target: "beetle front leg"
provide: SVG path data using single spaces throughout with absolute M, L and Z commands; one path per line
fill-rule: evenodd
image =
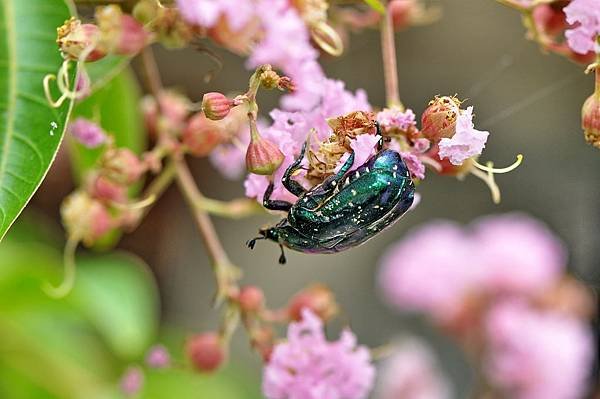
M 301 152 L 297 159 L 287 168 L 282 179 L 282 183 L 285 188 L 293 194 L 299 197 L 305 193 L 306 189 L 299 183 L 292 178 L 294 174 L 297 170 L 301 169 L 300 165 L 304 157 L 306 151 L 307 143 L 306 141 L 302 146 Z
M 281 211 L 287 212 L 292 208 L 292 204 L 288 202 L 279 200 L 271 200 L 270 198 L 274 189 L 274 185 L 272 181 L 267 188 L 264 194 L 263 199 L 263 207 L 270 210 Z

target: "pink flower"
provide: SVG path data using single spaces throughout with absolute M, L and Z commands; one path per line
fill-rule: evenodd
M 380 282 L 385 298 L 392 304 L 402 310 L 425 312 L 438 321 L 445 322 L 460 314 L 466 300 L 475 295 L 503 295 L 536 296 L 556 285 L 561 277 L 566 261 L 566 253 L 562 244 L 544 225 L 523 215 L 507 214 L 508 215 L 487 217 L 475 223 L 470 231 L 448 222 L 432 223 L 412 233 L 386 253 L 381 263 Z
M 303 144 L 313 129 L 317 139 L 322 141 L 327 139 L 332 134 L 326 119 L 358 110 L 370 110 L 364 91 L 359 90 L 354 94 L 346 90 L 343 82 L 327 79 L 321 82 L 319 93 L 319 105 L 309 110 L 292 112 L 276 109 L 269 113 L 274 122 L 270 127 L 260 129 L 262 135 L 266 138 L 277 144 L 285 156 L 284 161 L 273 176 L 274 186 L 273 199 L 295 202 L 296 197 L 287 191 L 280 182 L 287 168 L 299 154 Z M 247 197 L 256 198 L 260 202 L 268 184 L 268 178 L 263 176 L 249 175 L 244 184 Z M 295 179 L 302 179 L 302 173 Z
M 254 7 L 253 2 L 246 0 L 177 0 L 178 7 L 184 19 L 191 23 L 207 28 L 210 28 L 217 24 L 220 17 L 225 17 L 230 27 L 234 31 L 240 31 L 245 25 L 254 15 Z
M 583 321 L 560 314 L 535 310 L 519 302 L 512 301 L 496 305 L 488 315 L 485 322 L 488 350 L 486 370 L 490 380 L 511 398 L 518 399 L 576 399 L 584 397 L 586 389 L 586 381 L 589 376 L 595 351 L 592 331 Z
M 386 108 L 379 112 L 376 117 L 381 126 L 386 129 L 390 129 L 395 128 L 404 131 L 408 130 L 410 127 L 414 127 L 416 125 L 415 116 L 414 112 L 410 108 L 403 112 L 403 111 L 397 108 Z
M 575 27 L 566 31 L 565 34 L 569 47 L 575 52 L 581 54 L 585 54 L 591 51 L 600 52 L 597 40 L 600 30 L 600 0 L 572 0 L 564 9 L 567 22 Z
M 449 399 L 453 397 L 452 390 L 449 380 L 440 370 L 437 360 L 429 347 L 422 341 L 410 338 L 401 344 L 391 358 L 384 363 L 380 378 L 377 398 L 382 399 Z
M 507 292 L 534 295 L 552 287 L 559 280 L 567 261 L 566 251 L 561 241 L 541 223 L 523 214 L 514 213 L 500 216 L 491 216 L 478 220 L 474 227 L 474 239 L 478 248 L 478 260 L 486 273 L 486 279 L 485 284 L 487 289 L 494 292 Z
M 364 164 L 371 156 L 375 154 L 375 149 L 381 137 L 377 135 L 367 134 L 362 134 L 351 140 L 350 145 L 355 155 L 353 165 L 348 171 L 352 171 Z M 335 172 L 338 172 L 348 159 L 351 153 L 345 153 L 336 165 Z
M 464 111 L 461 111 L 457 119 L 456 126 L 456 133 L 450 138 L 441 138 L 439 145 L 439 156 L 441 159 L 448 158 L 453 165 L 460 165 L 467 159 L 480 154 L 485 146 L 489 133 L 486 131 L 480 131 L 475 129 L 472 121 L 473 115 L 472 116 L 473 106 Z
M 417 156 L 411 152 L 401 152 L 400 154 L 407 167 L 411 173 L 412 176 L 421 179 L 425 179 L 425 166 Z
M 162 345 L 157 345 L 150 348 L 150 349 L 146 357 L 146 363 L 149 367 L 154 368 L 166 368 L 170 366 L 171 362 L 171 358 L 169 353 L 167 349 Z
M 127 368 L 122 378 L 120 386 L 122 392 L 127 396 L 133 396 L 137 394 L 141 390 L 144 383 L 144 376 L 143 372 L 140 367 L 135 366 Z
M 84 118 L 78 118 L 69 123 L 69 131 L 74 138 L 83 145 L 88 148 L 96 148 L 105 142 L 107 138 L 103 129 L 98 125 L 91 121 Z
M 448 222 L 437 222 L 418 229 L 407 235 L 406 238 L 386 252 L 381 262 L 381 267 L 378 280 L 386 300 L 392 305 L 401 310 L 408 311 L 424 312 L 440 322 L 451 320 L 461 311 L 464 299 L 468 294 L 476 289 L 483 276 L 483 272 L 475 260 L 477 255 L 476 248 L 463 229 L 458 225 Z
M 214 168 L 226 178 L 232 180 L 237 180 L 242 177 L 246 169 L 245 162 L 245 149 L 241 149 L 236 145 L 227 143 L 218 146 L 210 153 L 210 161 Z
M 343 331 L 339 340 L 331 342 L 327 341 L 324 334 L 322 321 L 310 311 L 305 309 L 302 314 L 302 321 L 291 323 L 288 328 L 287 342 L 276 345 L 269 361 L 263 371 L 263 394 L 270 399 L 353 399 L 366 398 L 373 385 L 374 369 L 370 362 L 370 353 L 365 346 L 357 346 L 355 334 L 348 330 Z

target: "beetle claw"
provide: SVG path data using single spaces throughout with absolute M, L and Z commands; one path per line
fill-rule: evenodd
M 258 237 L 251 239 L 246 242 L 247 247 L 251 249 L 254 249 L 255 245 L 257 240 L 263 239 L 263 237 Z
M 279 264 L 284 265 L 282 264 L 286 264 L 287 261 L 285 255 L 284 250 L 282 245 L 280 245 L 281 253 L 281 254 L 278 261 L 279 261 Z

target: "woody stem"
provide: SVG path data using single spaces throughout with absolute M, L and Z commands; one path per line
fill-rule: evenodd
M 388 107 L 397 106 L 404 108 L 401 102 L 399 93 L 398 76 L 395 42 L 394 32 L 391 13 L 389 11 L 389 6 L 387 6 L 386 11 L 382 19 L 380 28 L 381 34 L 381 42 L 384 76 L 385 84 L 386 102 Z

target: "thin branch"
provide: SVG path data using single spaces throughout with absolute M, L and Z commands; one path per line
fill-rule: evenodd
M 394 31 L 391 14 L 387 8 L 386 12 L 382 19 L 381 26 L 381 43 L 383 64 L 385 84 L 386 102 L 388 107 L 397 106 L 403 107 L 401 102 L 399 93 L 398 76 L 395 42 Z
M 238 279 L 240 278 L 240 272 L 230 261 L 222 245 L 215 228 L 208 214 L 203 208 L 197 205 L 205 201 L 205 198 L 198 188 L 187 165 L 183 159 L 174 160 L 178 185 L 194 215 L 197 226 L 200 232 L 211 262 L 217 281 L 218 290 L 217 295 L 216 302 L 219 303 L 228 296 L 231 290 L 236 288 Z
M 141 54 L 143 66 L 144 76 L 150 90 L 150 91 L 154 97 L 158 97 L 158 94 L 162 91 L 162 87 L 163 87 L 158 67 L 153 52 L 152 48 L 150 46 L 146 46 L 143 50 Z

